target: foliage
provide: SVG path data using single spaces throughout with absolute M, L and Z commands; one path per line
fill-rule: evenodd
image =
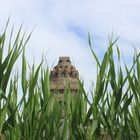
M 104 139 L 121 140 L 129 139 L 140 140 L 140 61 L 140 52 L 135 52 L 132 66 L 128 69 L 127 64 L 116 66 L 113 55 L 117 39 L 109 41 L 109 46 L 101 63 L 92 48 L 89 34 L 89 44 L 93 57 L 97 63 L 97 79 L 95 87 L 90 92 L 92 100 L 89 100 L 83 84 L 79 79 L 79 90 L 74 101 L 70 94 L 70 90 L 66 87 L 65 92 L 66 105 L 60 105 L 60 103 L 56 101 L 55 95 L 50 93 L 49 82 L 49 68 L 42 68 L 42 61 L 36 70 L 34 64 L 33 64 L 30 69 L 25 56 L 25 47 L 31 35 L 31 33 L 25 40 L 25 34 L 21 35 L 22 25 L 20 28 L 13 44 L 11 42 L 13 35 L 13 28 L 10 34 L 11 34 L 8 46 L 8 52 L 6 57 L 3 57 L 4 49 L 6 45 L 5 42 L 8 23 L 7 23 L 6 27 L 0 38 L 0 134 L 8 140 L 52 140 L 56 140 L 60 139 L 64 140 L 68 139 L 77 140 L 93 140 Z M 22 69 L 21 78 L 20 80 L 18 74 L 11 78 L 11 74 L 14 64 L 22 52 Z M 118 56 L 118 63 L 120 63 L 120 51 L 116 47 Z M 18 95 L 22 95 L 21 101 L 17 100 Z M 18 86 L 21 85 L 22 89 L 18 90 Z M 64 115 L 62 118 L 62 111 L 64 111 Z M 125 70 L 122 70 L 124 66 Z

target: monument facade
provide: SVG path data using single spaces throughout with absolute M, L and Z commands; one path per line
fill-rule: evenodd
M 56 94 L 57 97 L 58 95 L 59 102 L 64 101 L 64 95 L 65 89 L 69 89 L 71 94 L 72 94 L 73 97 L 76 93 L 77 95 L 78 89 L 78 80 L 79 74 L 75 67 L 72 65 L 69 57 L 59 57 L 59 59 L 58 63 L 53 69 L 52 71 L 51 69 L 50 76 L 50 87 L 51 93 Z

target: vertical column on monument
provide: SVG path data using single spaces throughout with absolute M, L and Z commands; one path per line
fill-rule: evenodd
M 72 65 L 69 57 L 59 57 L 59 59 L 58 63 L 53 69 L 50 73 L 50 86 L 51 92 L 57 96 L 59 101 L 62 102 L 64 102 L 64 92 L 65 86 L 69 86 L 72 96 L 73 96 L 77 93 L 78 89 L 78 80 L 79 74 L 75 67 Z

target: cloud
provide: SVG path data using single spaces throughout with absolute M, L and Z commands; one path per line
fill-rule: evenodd
M 132 56 L 133 48 L 130 44 L 136 44 L 135 48 L 136 47 L 139 51 L 139 45 L 140 35 L 138 31 L 140 30 L 140 20 L 138 17 L 140 16 L 140 12 L 139 8 L 140 2 L 139 0 L 113 0 L 115 1 L 109 0 L 69 0 L 71 1 L 65 0 L 39 0 L 26 0 L 22 1 L 16 0 L 5 0 L 1 2 L 0 15 L 0 26 L 2 27 L 4 22 L 10 13 L 11 16 L 11 22 L 19 26 L 24 18 L 24 26 L 31 30 L 35 25 L 35 29 L 32 36 L 27 48 L 27 57 L 31 60 L 34 54 L 37 63 L 39 63 L 43 53 L 47 53 L 49 49 L 49 52 L 47 58 L 50 66 L 54 61 L 57 62 L 58 57 L 62 55 L 67 55 L 71 57 L 74 61 L 81 74 L 86 80 L 87 85 L 89 85 L 89 81 L 96 79 L 96 68 L 95 63 L 92 58 L 92 55 L 89 49 L 88 45 L 88 41 L 87 37 L 88 31 L 90 32 L 94 50 L 101 59 L 107 47 L 107 40 L 108 36 L 113 32 L 115 33 L 115 37 L 121 35 L 119 43 L 121 49 L 125 52 L 124 55 L 128 58 Z

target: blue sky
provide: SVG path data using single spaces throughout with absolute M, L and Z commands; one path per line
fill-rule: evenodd
M 123 52 L 126 60 L 130 60 L 133 54 L 133 48 L 132 44 L 136 47 L 139 52 L 140 48 L 140 17 L 140 0 L 26 0 L 22 1 L 16 0 L 5 0 L 1 1 L 0 10 L 0 32 L 5 24 L 7 17 L 11 14 L 11 21 L 10 23 L 15 25 L 15 27 L 19 27 L 22 21 L 24 20 L 24 28 L 28 28 L 29 32 L 35 25 L 35 29 L 32 36 L 27 48 L 27 57 L 30 61 L 34 57 L 36 63 L 39 63 L 42 57 L 42 53 L 46 55 L 50 67 L 54 61 L 56 65 L 59 56 L 70 56 L 79 71 L 81 75 L 85 80 L 87 85 L 89 85 L 89 82 L 95 80 L 96 76 L 96 66 L 91 53 L 89 49 L 88 42 L 88 32 L 90 32 L 92 40 L 93 48 L 97 54 L 101 59 L 105 50 L 106 50 L 107 46 L 108 35 L 112 35 L 111 34 L 113 30 L 115 36 L 121 35 L 118 43 L 120 48 Z

